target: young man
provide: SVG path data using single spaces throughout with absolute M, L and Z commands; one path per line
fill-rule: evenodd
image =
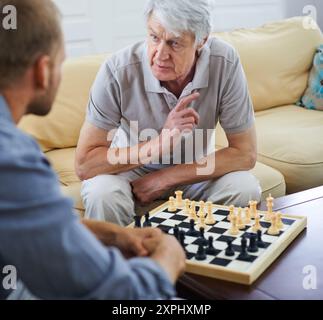
M 152 229 L 140 230 L 126 230 L 114 225 L 92 221 L 81 221 L 73 214 L 71 201 L 61 195 L 56 177 L 35 141 L 15 127 L 24 114 L 46 115 L 50 111 L 61 77 L 61 68 L 65 55 L 59 13 L 51 0 L 0 0 L 0 9 L 12 4 L 17 10 L 17 30 L 8 30 L 0 27 L 0 219 L 0 270 L 9 265 L 16 267 L 19 280 L 37 297 L 47 299 L 144 299 L 169 298 L 174 295 L 173 285 L 184 269 L 185 263 L 184 253 L 175 239 Z M 10 298 L 11 292 L 4 287 L 0 272 L 0 298 Z

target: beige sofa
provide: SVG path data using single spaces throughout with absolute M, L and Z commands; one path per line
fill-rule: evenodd
M 240 54 L 247 77 L 255 109 L 258 138 L 258 162 L 253 172 L 260 182 L 263 190 L 263 198 L 270 193 L 275 197 L 283 196 L 286 191 L 290 193 L 323 184 L 323 138 L 323 112 L 306 110 L 294 105 L 305 90 L 315 49 L 323 40 L 320 30 L 304 30 L 302 18 L 294 18 L 273 23 L 254 29 L 244 29 L 226 33 L 215 34 L 234 45 Z M 74 171 L 74 156 L 80 130 L 84 120 L 90 87 L 101 64 L 108 55 L 101 55 L 69 60 L 65 63 L 62 83 L 52 111 L 46 118 L 26 116 L 19 126 L 37 139 L 57 173 L 64 192 L 75 200 L 75 208 L 82 211 L 83 207 L 80 197 L 80 182 Z M 222 129 L 218 126 L 217 131 L 216 144 L 218 148 L 224 147 L 227 142 Z

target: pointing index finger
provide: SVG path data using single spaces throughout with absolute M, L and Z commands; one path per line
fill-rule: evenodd
M 181 111 L 185 109 L 190 103 L 197 99 L 200 95 L 198 92 L 196 92 L 186 97 L 182 98 L 178 104 L 175 108 L 176 111 Z

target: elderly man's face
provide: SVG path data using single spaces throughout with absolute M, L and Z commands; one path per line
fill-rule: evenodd
M 152 16 L 147 23 L 149 36 L 148 41 L 148 54 L 152 71 L 155 77 L 159 80 L 164 82 L 185 79 L 192 69 L 195 63 L 196 51 L 195 40 L 193 36 L 188 33 L 184 34 L 179 37 L 174 36 L 174 34 L 167 32 L 159 22 Z

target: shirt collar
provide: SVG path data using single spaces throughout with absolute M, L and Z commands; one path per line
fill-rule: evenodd
M 198 58 L 196 66 L 195 74 L 192 82 L 189 84 L 191 92 L 197 89 L 207 88 L 209 83 L 209 76 L 210 54 L 210 49 L 207 43 L 202 49 Z M 153 74 L 150 65 L 148 55 L 148 48 L 146 42 L 143 48 L 143 54 L 142 58 L 144 78 L 145 88 L 146 92 L 161 93 L 165 93 L 166 89 L 161 86 L 160 82 Z
M 12 116 L 9 109 L 8 105 L 4 97 L 0 95 L 0 119 L 3 118 L 12 122 L 13 122 Z

